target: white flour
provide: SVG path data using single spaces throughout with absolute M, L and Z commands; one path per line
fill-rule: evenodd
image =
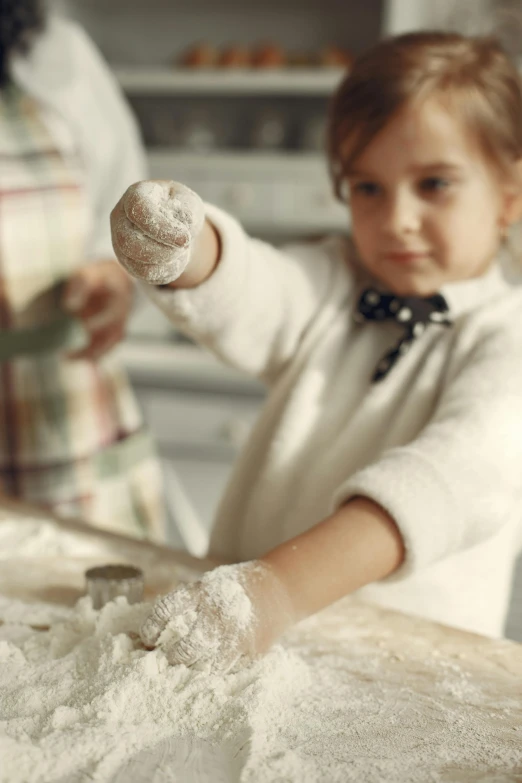
M 112 216 L 111 221 L 113 245 L 117 256 L 123 266 L 134 276 L 151 284 L 165 284 L 178 278 L 189 263 L 193 242 L 202 229 L 205 216 L 203 202 L 199 196 L 181 183 L 144 181 L 131 185 L 122 198 L 122 209 Z
M 495 780 L 513 780 L 508 771 L 522 770 L 522 731 L 517 731 L 516 694 L 502 703 L 488 698 L 487 689 L 469 680 L 456 663 L 428 662 L 439 678 L 434 692 L 418 693 L 402 676 L 381 678 L 379 673 L 394 666 L 390 653 L 365 643 L 353 628 L 340 631 L 337 637 L 351 639 L 352 655 L 340 658 L 333 637 L 318 646 L 314 638 L 315 621 L 308 621 L 294 637 L 293 650 L 279 647 L 249 667 L 223 677 L 168 664 L 161 650 L 144 651 L 136 634 L 149 608 L 146 604 L 130 607 L 122 600 L 95 613 L 88 599 L 82 599 L 66 620 L 55 622 L 49 632 L 36 632 L 16 623 L 0 627 L 0 712 L 3 721 L 0 734 L 1 780 L 7 783 L 50 783 L 54 781 L 110 781 L 129 758 L 169 737 L 209 740 L 220 745 L 241 770 L 229 779 L 260 783 L 334 781 L 456 781 L 461 777 L 444 777 L 439 770 L 465 766 L 477 772 L 473 780 L 492 781 L 492 769 L 499 775 Z M 494 740 L 485 718 L 494 710 L 503 729 Z
M 124 783 L 169 783 L 194 781 L 260 783 L 350 783 L 448 781 L 510 781 L 522 774 L 522 713 L 520 679 L 514 676 L 501 693 L 487 668 L 474 675 L 471 663 L 439 651 L 431 639 L 411 637 L 411 650 L 396 653 L 394 633 L 379 624 L 379 609 L 332 613 L 304 622 L 262 660 L 225 676 L 168 665 L 162 650 L 145 651 L 137 633 L 150 608 L 146 603 L 129 607 L 123 599 L 96 612 L 85 597 L 71 610 L 38 606 L 38 623 L 50 622 L 50 631 L 35 631 L 27 626 L 35 608 L 5 598 L 0 604 L 0 617 L 7 621 L 0 629 L 0 782 L 5 783 Z M 176 756 L 166 757 L 144 776 L 132 776 L 126 765 L 169 738 L 179 738 L 170 750 L 189 757 L 197 739 L 217 744 L 229 772 L 218 777 L 217 767 L 208 776 L 190 777 L 176 766 Z M 27 552 L 36 542 L 26 535 L 17 544 Z M 42 528 L 46 549 L 54 552 L 49 531 Z
M 250 600 L 237 578 L 238 566 L 222 566 L 206 573 L 201 583 L 206 587 L 209 599 L 209 610 L 213 611 L 206 624 L 205 618 L 195 605 L 191 604 L 191 586 L 177 590 L 173 596 L 177 606 L 170 605 L 169 596 L 164 597 L 164 608 L 169 619 L 165 625 L 157 619 L 151 630 L 157 630 L 153 633 L 155 644 L 150 645 L 164 647 L 176 644 L 180 639 L 198 634 L 198 639 L 194 640 L 194 651 L 203 644 L 215 647 L 208 652 L 218 654 L 220 637 L 224 636 L 228 631 L 236 636 L 238 632 L 246 631 L 253 622 L 253 608 Z M 215 616 L 219 616 L 223 619 L 222 628 L 215 627 Z M 240 640 L 231 638 L 232 644 Z M 156 634 L 161 629 L 160 637 Z
M 46 556 L 50 557 L 71 556 L 80 557 L 99 556 L 101 548 L 100 543 L 93 539 L 81 538 L 75 533 L 64 530 L 57 531 L 56 525 L 52 522 L 40 518 L 24 517 L 23 522 L 11 521 L 12 515 L 0 509 L 0 561 L 8 560 L 14 556 L 25 558 Z

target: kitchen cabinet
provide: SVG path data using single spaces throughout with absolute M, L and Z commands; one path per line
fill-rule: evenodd
M 333 197 L 323 144 L 328 101 L 347 68 L 334 65 L 346 53 L 356 54 L 383 36 L 426 27 L 467 26 L 481 22 L 486 0 L 364 0 L 265 0 L 261 3 L 226 0 L 214 3 L 210 0 L 110 0 L 62 0 L 62 5 L 86 27 L 114 69 L 115 75 L 137 114 L 147 146 L 151 176 L 182 181 L 197 191 L 202 197 L 234 214 L 250 232 L 275 240 L 350 230 L 347 209 Z M 192 67 L 182 66 L 190 50 Z
M 184 0 L 174 3 L 163 0 L 112 0 L 108 8 L 104 0 L 71 1 L 66 5 L 92 35 L 115 70 L 116 77 L 137 113 L 147 145 L 151 175 L 185 182 L 205 198 L 237 216 L 250 232 L 276 239 L 349 230 L 347 209 L 333 198 L 324 151 L 324 133 L 328 100 L 346 70 L 333 64 L 341 51 L 356 54 L 382 36 L 437 23 L 431 0 L 323 0 L 266 0 L 262 3 L 245 3 L 240 0 L 222 0 L 218 5 L 208 0 Z M 284 58 L 282 67 L 236 67 L 245 53 L 261 59 Z M 209 67 L 180 67 L 185 52 L 196 45 L 200 61 Z M 219 65 L 219 57 L 228 57 L 229 68 Z

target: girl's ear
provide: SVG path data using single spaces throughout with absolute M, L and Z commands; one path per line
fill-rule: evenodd
M 513 176 L 506 188 L 505 194 L 503 216 L 503 223 L 507 226 L 522 220 L 522 158 L 514 164 Z

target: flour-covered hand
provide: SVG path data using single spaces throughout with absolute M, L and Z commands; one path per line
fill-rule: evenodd
M 174 281 L 182 274 L 189 262 L 194 243 L 204 224 L 204 206 L 200 196 L 182 184 L 171 181 L 141 181 L 129 187 L 111 213 L 111 228 L 114 251 L 122 266 L 133 276 L 151 284 L 162 285 Z
M 226 672 L 243 657 L 250 659 L 267 651 L 276 639 L 295 621 L 289 600 L 283 587 L 270 568 L 256 561 L 217 568 L 205 574 L 200 581 L 180 587 L 161 598 L 155 604 L 151 614 L 142 627 L 141 634 L 144 643 L 148 648 L 161 647 L 171 664 L 208 666 L 215 671 Z

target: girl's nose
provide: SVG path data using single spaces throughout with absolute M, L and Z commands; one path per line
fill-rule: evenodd
M 383 221 L 383 229 L 393 236 L 400 237 L 418 232 L 421 225 L 421 218 L 419 206 L 416 199 L 409 193 L 402 191 L 390 195 L 387 201 L 384 212 Z

